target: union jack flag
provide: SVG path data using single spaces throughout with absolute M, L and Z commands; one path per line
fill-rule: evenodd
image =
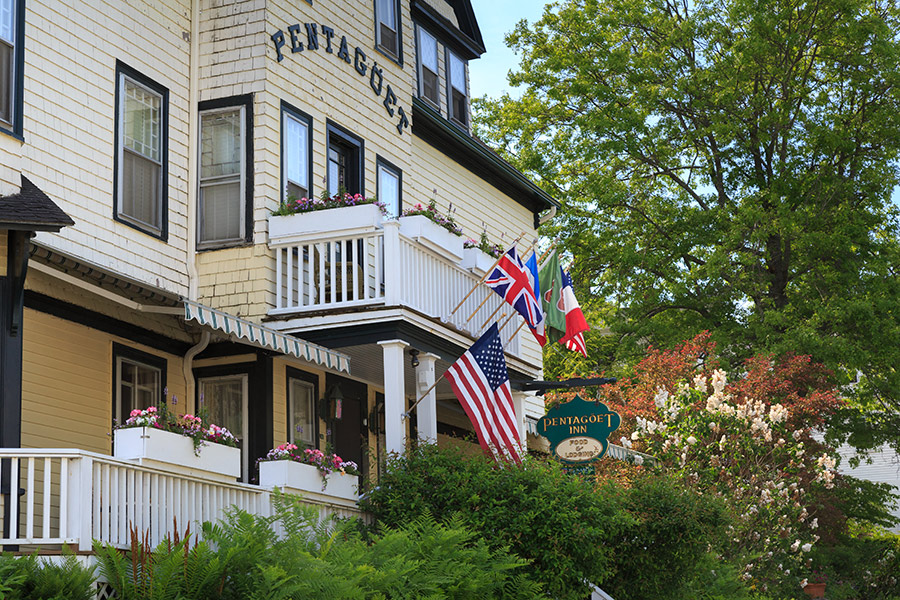
M 536 297 L 529 279 L 527 268 L 517 255 L 515 247 L 511 247 L 502 257 L 494 270 L 484 282 L 521 314 L 538 341 L 543 346 L 547 340 L 544 331 L 544 316 L 542 308 Z

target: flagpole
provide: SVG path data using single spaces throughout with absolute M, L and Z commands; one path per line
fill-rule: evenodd
M 504 304 L 502 302 L 486 320 L 482 325 L 481 327 L 482 331 L 487 325 L 502 308 L 503 308 Z
M 489 294 L 485 296 L 485 297 L 479 305 L 468 317 L 465 322 L 468 323 L 481 309 L 490 297 L 493 297 Z M 497 260 L 494 265 L 490 270 L 486 272 L 481 281 L 483 281 L 487 274 L 493 270 L 502 258 L 502 254 Z M 485 322 L 485 326 L 503 305 L 501 304 L 488 318 Z M 534 246 L 528 249 L 533 251 Z M 482 325 L 482 329 L 485 327 Z
M 413 409 L 415 409 L 418 404 L 428 396 L 428 395 L 444 377 L 444 373 L 441 376 L 437 378 L 433 384 L 425 391 L 421 397 L 417 399 L 415 403 L 411 407 L 403 414 L 408 418 Z
M 496 267 L 499 263 L 503 256 L 501 252 L 501 256 L 497 258 L 495 262 L 481 277 L 451 312 L 450 315 L 455 314 L 464 303 L 478 287 Z M 515 246 L 518 241 L 525 235 L 525 232 L 521 232 L 519 236 L 510 244 L 510 247 Z

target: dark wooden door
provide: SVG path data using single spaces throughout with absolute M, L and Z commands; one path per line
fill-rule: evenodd
M 343 460 L 352 460 L 360 467 L 361 473 L 365 468 L 364 456 L 367 451 L 367 434 L 363 423 L 367 410 L 367 388 L 365 384 L 334 375 L 328 374 L 326 378 L 326 384 L 328 407 L 328 424 L 331 431 L 330 439 L 334 453 L 338 454 Z M 340 390 L 341 399 L 339 416 L 334 398 L 336 387 Z

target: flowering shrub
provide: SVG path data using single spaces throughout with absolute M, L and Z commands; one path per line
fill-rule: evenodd
M 379 207 L 383 215 L 387 215 L 386 205 L 375 198 L 367 198 L 360 194 L 349 194 L 343 190 L 332 196 L 328 196 L 326 191 L 320 198 L 311 199 L 306 197 L 300 198 L 289 196 L 272 214 L 278 216 L 283 216 L 328 209 L 369 204 L 374 204 Z
M 462 229 L 457 225 L 453 216 L 453 212 L 452 202 L 449 206 L 448 215 L 443 215 L 437 209 L 436 200 L 431 199 L 426 207 L 419 203 L 415 204 L 412 208 L 407 208 L 402 211 L 402 216 L 411 216 L 420 215 L 425 216 L 451 233 L 458 236 L 462 236 Z
M 464 241 L 464 248 L 477 248 L 494 258 L 498 258 L 504 253 L 504 249 L 500 244 L 491 243 L 487 236 L 486 232 L 482 232 L 478 241 L 470 238 Z
M 728 392 L 725 372 L 716 369 L 708 380 L 704 375 L 696 375 L 691 382 L 679 384 L 672 394 L 661 386 L 654 395 L 652 417 L 635 416 L 631 442 L 655 456 L 666 469 L 679 475 L 689 484 L 727 499 L 734 513 L 734 523 L 729 528 L 730 543 L 727 552 L 731 558 L 744 560 L 742 577 L 764 589 L 793 577 L 795 582 L 810 565 L 808 554 L 820 538 L 819 523 L 823 492 L 834 488 L 836 460 L 826 449 L 811 438 L 809 427 L 793 428 L 790 410 L 785 406 L 737 396 Z
M 323 491 L 327 483 L 327 476 L 334 472 L 352 475 L 359 475 L 358 465 L 352 461 L 345 461 L 338 455 L 324 453 L 320 450 L 307 448 L 301 451 L 299 447 L 292 443 L 285 443 L 269 451 L 265 457 L 261 458 L 256 462 L 287 460 L 316 467 L 323 478 Z
M 206 424 L 202 417 L 190 414 L 183 414 L 174 416 L 169 412 L 167 403 L 163 402 L 159 408 L 152 406 L 144 410 L 138 409 L 132 410 L 127 420 L 122 425 L 117 425 L 115 429 L 123 429 L 141 427 L 150 427 L 183 435 L 192 439 L 194 444 L 195 454 L 199 455 L 202 445 L 208 442 L 216 443 L 232 447 L 237 447 L 237 440 L 231 432 L 224 428 L 214 424 Z

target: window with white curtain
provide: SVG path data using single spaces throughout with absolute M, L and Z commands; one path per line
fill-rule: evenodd
M 115 395 L 114 410 L 114 417 L 117 423 L 122 423 L 129 418 L 131 411 L 135 409 L 143 410 L 151 406 L 157 406 L 164 400 L 165 372 L 166 362 L 163 358 L 154 356 L 120 344 L 113 345 L 114 364 L 114 391 Z
M 399 169 L 379 158 L 377 161 L 377 197 L 379 201 L 385 204 L 389 216 L 397 217 L 400 213 L 401 173 Z
M 439 110 L 439 86 L 437 41 L 435 37 L 420 27 L 418 31 L 419 96 L 431 102 Z
M 315 387 L 311 383 L 295 378 L 289 378 L 288 400 L 289 404 L 289 421 L 290 441 L 300 447 L 316 447 Z
M 283 141 L 283 177 L 284 187 L 282 200 L 306 198 L 310 198 L 310 119 L 298 112 L 287 108 L 283 106 L 282 115 Z
M 0 124 L 9 126 L 13 125 L 16 108 L 17 52 L 18 22 L 19 0 L 0 0 Z
M 246 442 L 248 434 L 248 374 L 237 374 L 215 377 L 199 378 L 198 383 L 200 408 L 204 411 L 209 422 L 228 429 L 237 439 L 242 452 L 243 477 L 246 482 L 248 471 L 248 451 Z
M 448 79 L 449 107 L 449 112 L 450 118 L 466 128 L 468 125 L 468 105 L 467 82 L 466 73 L 467 63 L 450 50 L 448 50 L 448 64 L 447 75 Z
M 118 96 L 116 173 L 117 197 L 115 217 L 149 234 L 164 238 L 166 234 L 165 210 L 166 204 L 166 151 L 168 90 L 120 63 L 117 69 L 117 90 Z
M 200 114 L 200 179 L 198 225 L 198 244 L 202 246 L 219 245 L 244 241 L 246 206 L 245 175 L 246 169 L 245 106 L 203 111 Z
M 399 7 L 398 0 L 376 0 L 376 41 L 379 48 L 387 53 L 394 58 L 400 58 L 399 12 Z

